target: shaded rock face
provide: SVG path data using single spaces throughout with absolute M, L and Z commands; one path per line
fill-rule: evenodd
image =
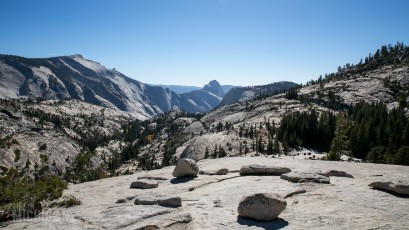
M 278 175 L 276 176 L 286 173 L 290 172 L 292 171 L 288 168 L 284 167 L 271 166 L 267 165 L 251 164 L 252 165 L 246 165 L 242 166 L 239 172 L 241 176 L 250 175 Z
M 394 183 L 389 181 L 388 182 L 380 181 L 376 181 L 378 182 L 373 182 L 368 185 L 370 187 L 378 189 L 384 190 L 395 193 L 403 195 L 409 196 L 409 182 L 407 181 L 399 181 L 398 183 Z
M 326 176 L 311 172 L 300 172 L 302 173 L 296 172 L 292 172 L 284 174 L 283 174 L 279 177 L 282 179 L 287 180 L 294 183 L 310 182 L 321 183 L 329 184 L 330 182 L 330 178 Z
M 158 187 L 159 183 L 155 181 L 147 180 L 137 180 L 139 181 L 132 182 L 130 186 L 130 188 L 147 189 L 155 188 Z
M 199 171 L 199 169 L 195 161 L 191 159 L 184 158 L 180 158 L 182 159 L 179 159 L 174 170 L 172 174 L 173 176 L 178 178 L 183 177 L 191 176 L 196 177 Z
M 277 219 L 278 215 L 287 207 L 287 203 L 280 195 L 272 193 L 259 193 L 243 197 L 239 204 L 238 209 L 238 213 L 240 216 L 252 219 L 264 221 L 271 221 Z

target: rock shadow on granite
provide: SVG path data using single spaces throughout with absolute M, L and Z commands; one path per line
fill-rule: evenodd
M 187 177 L 174 178 L 169 181 L 173 184 L 175 184 L 186 183 L 195 179 L 196 177 L 191 176 L 187 176 Z
M 287 226 L 288 226 L 289 223 L 283 219 L 281 218 L 277 218 L 276 220 L 272 221 L 259 221 L 246 218 L 239 216 L 237 217 L 237 221 L 240 225 L 244 225 L 250 227 L 257 227 L 270 230 L 281 229 Z
M 380 188 L 371 188 L 371 189 L 387 193 L 393 196 L 400 198 L 408 199 L 409 197 L 409 195 L 402 194 L 398 193 L 388 190 Z

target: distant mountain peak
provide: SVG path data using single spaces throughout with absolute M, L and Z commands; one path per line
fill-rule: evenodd
M 84 59 L 82 55 L 80 54 L 75 54 L 68 57 L 75 58 L 79 58 Z
M 217 80 L 213 80 L 211 81 L 203 87 L 203 90 L 210 92 L 220 97 L 222 97 L 224 96 L 224 92 L 222 87 Z

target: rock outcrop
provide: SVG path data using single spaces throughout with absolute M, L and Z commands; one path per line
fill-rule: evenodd
M 180 158 L 182 159 L 179 159 L 174 170 L 172 174 L 173 176 L 178 178 L 183 177 L 192 176 L 194 177 L 198 175 L 199 169 L 195 161 L 191 159 L 184 158 Z
M 377 181 L 369 184 L 368 186 L 373 188 L 387 191 L 403 195 L 409 196 L 409 182 L 405 181 L 399 181 L 398 183 L 394 183 L 390 181 L 387 182 L 383 181 Z
M 264 221 L 271 221 L 277 219 L 278 215 L 287 207 L 287 203 L 280 195 L 272 193 L 258 193 L 243 197 L 239 204 L 238 209 L 238 213 L 240 216 L 252 219 Z
M 251 165 L 245 165 L 241 167 L 239 172 L 241 176 L 252 175 L 273 175 L 278 176 L 282 174 L 291 172 L 291 170 L 290 169 L 286 167 L 282 167 L 265 165 L 253 164 L 249 164 Z
M 283 174 L 279 177 L 282 179 L 287 180 L 294 183 L 313 182 L 318 183 L 322 183 L 329 184 L 330 182 L 330 178 L 326 177 L 326 176 L 311 172 L 291 172 L 289 173 Z

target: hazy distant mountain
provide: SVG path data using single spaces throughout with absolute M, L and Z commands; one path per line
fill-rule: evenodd
M 221 86 L 223 90 L 223 91 L 225 94 L 228 93 L 231 89 L 236 87 L 240 87 L 241 86 L 227 85 L 223 85 Z
M 160 86 L 166 89 L 167 88 L 174 92 L 178 94 L 180 94 L 202 89 L 201 87 L 196 86 L 192 86 L 174 85 L 164 85 L 160 84 L 155 86 Z M 225 95 L 231 88 L 238 87 L 240 86 L 228 85 L 221 85 L 221 87 Z
M 210 92 L 220 97 L 222 97 L 224 96 L 224 92 L 221 86 L 216 80 L 213 80 L 211 81 L 203 87 L 203 90 Z
M 115 107 L 121 110 L 133 113 L 138 113 L 145 116 L 150 117 L 159 113 L 166 112 L 176 107 L 180 108 L 192 113 L 209 111 L 212 107 L 216 106 L 221 98 L 207 91 L 198 93 L 180 95 L 168 89 L 164 89 L 158 86 L 153 86 L 139 82 L 126 76 L 115 69 L 110 70 L 96 62 L 84 59 L 81 55 L 66 56 L 49 58 L 29 58 L 7 55 L 0 55 L 0 98 L 16 98 L 21 97 L 51 99 L 80 99 L 95 104 L 110 107 Z
M 160 86 L 165 89 L 167 88 L 174 92 L 178 94 L 185 93 L 196 90 L 200 90 L 201 88 L 202 87 L 194 86 L 190 86 L 174 85 L 158 85 L 156 86 Z

